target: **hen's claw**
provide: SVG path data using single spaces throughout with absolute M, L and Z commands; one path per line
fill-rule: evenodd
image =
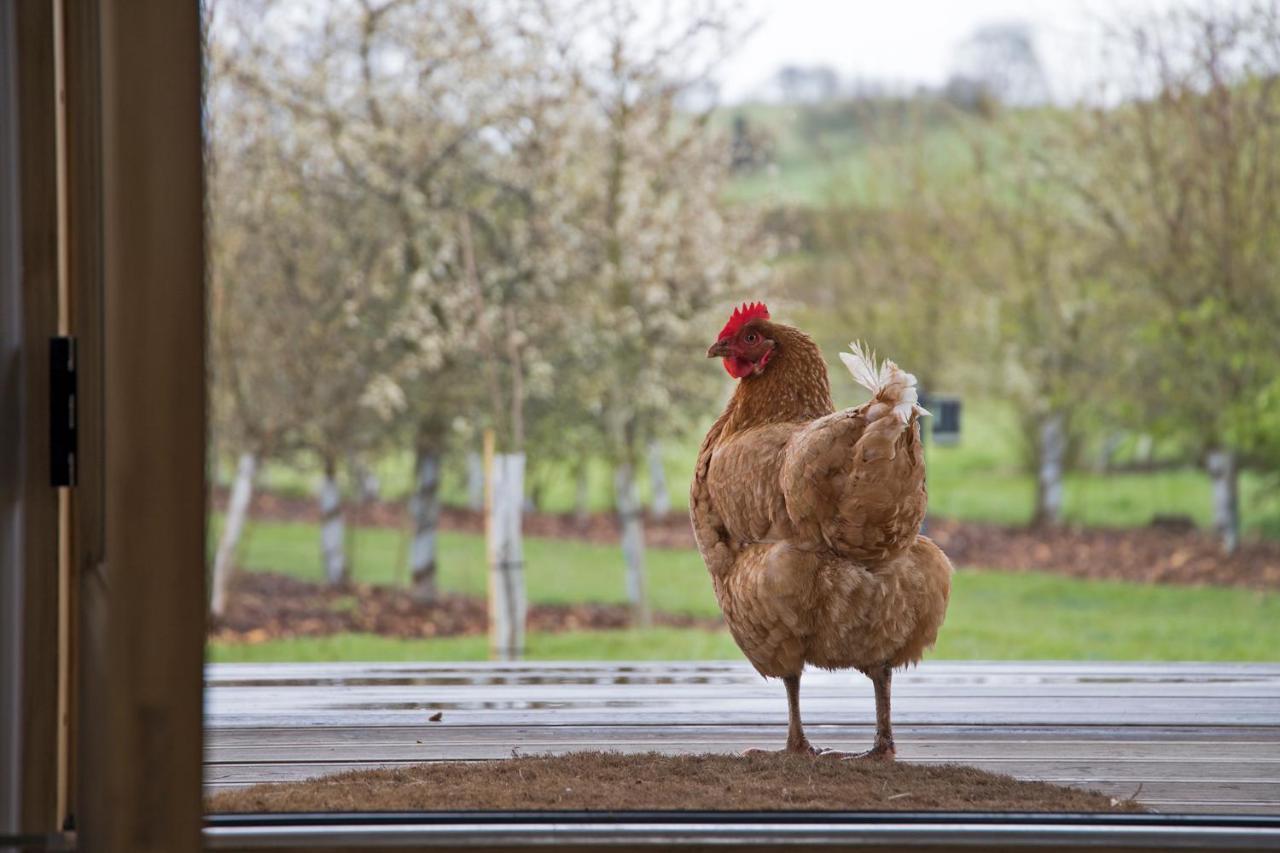
M 896 760 L 896 750 L 892 747 L 878 745 L 869 750 L 857 753 L 828 749 L 820 750 L 816 752 L 817 757 L 825 759 L 840 760 L 861 760 L 890 762 Z

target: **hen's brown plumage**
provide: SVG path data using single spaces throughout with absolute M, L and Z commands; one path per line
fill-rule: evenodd
M 946 557 L 930 540 L 918 535 L 926 504 L 923 459 L 912 390 L 909 399 L 894 412 L 901 388 L 890 388 L 860 407 L 833 412 L 825 362 L 812 339 L 791 327 L 757 318 L 714 346 L 709 354 L 738 358 L 737 365 L 754 365 L 702 443 L 691 491 L 691 515 L 697 540 L 726 620 L 739 647 L 762 675 L 786 678 L 793 713 L 788 749 L 808 750 L 798 715 L 798 678 L 806 663 L 829 669 L 855 668 L 874 678 L 882 720 L 874 755 L 893 756 L 892 740 L 888 725 L 888 686 L 890 669 L 918 661 L 935 640 L 946 610 L 952 569 Z

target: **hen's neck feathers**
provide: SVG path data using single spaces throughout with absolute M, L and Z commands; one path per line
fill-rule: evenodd
M 817 345 L 806 334 L 792 327 L 771 323 L 762 331 L 777 343 L 776 350 L 761 373 L 740 380 L 726 409 L 722 439 L 734 433 L 762 425 L 808 421 L 834 412 L 826 364 Z

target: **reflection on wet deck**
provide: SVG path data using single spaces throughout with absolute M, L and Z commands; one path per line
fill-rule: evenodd
M 780 744 L 785 734 L 785 703 L 779 682 L 763 680 L 744 663 L 567 664 L 214 664 L 206 669 L 206 782 L 211 788 L 296 779 L 344 770 L 440 760 L 478 760 L 586 749 L 681 752 L 722 752 Z M 960 762 L 1012 775 L 1096 788 L 1120 797 L 1133 796 L 1161 811 L 1224 811 L 1280 813 L 1280 664 L 960 663 L 926 663 L 895 678 L 895 717 L 900 759 L 923 762 Z M 871 737 L 873 713 L 870 683 L 857 674 L 810 672 L 803 681 L 801 701 L 814 743 L 842 749 L 861 748 Z

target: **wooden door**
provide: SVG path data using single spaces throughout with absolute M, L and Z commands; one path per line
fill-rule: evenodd
M 79 343 L 80 474 L 70 507 L 73 690 L 70 806 L 81 849 L 91 851 L 194 851 L 200 847 L 204 614 L 205 428 L 203 174 L 201 131 L 201 47 L 199 5 L 195 2 L 83 2 L 64 0 L 61 45 L 66 82 L 65 225 L 68 322 Z

